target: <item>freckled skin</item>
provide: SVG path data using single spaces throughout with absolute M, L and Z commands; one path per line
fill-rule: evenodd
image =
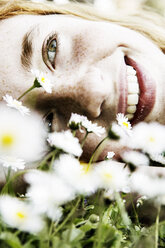
M 145 121 L 152 121 L 156 120 L 165 125 L 165 117 L 164 113 L 165 103 L 164 97 L 165 89 L 165 57 L 158 47 L 149 40 L 133 30 L 128 29 L 112 23 L 87 21 L 79 18 L 61 15 L 37 16 L 24 15 L 10 18 L 0 22 L 0 82 L 1 86 L 0 99 L 7 93 L 16 98 L 31 86 L 34 78 L 29 69 L 38 69 L 46 73 L 53 83 L 53 90 L 52 94 L 48 94 L 41 89 L 36 89 L 24 98 L 23 100 L 26 105 L 37 110 L 43 116 L 51 110 L 56 111 L 56 118 L 60 124 L 58 130 L 67 128 L 67 123 L 72 112 L 76 112 L 85 115 L 93 121 L 107 128 L 115 118 L 117 112 L 119 99 L 119 80 L 121 72 L 124 68 L 120 67 L 124 60 L 124 56 L 127 56 L 143 66 L 147 72 L 152 78 L 156 86 L 156 99 L 155 104 L 150 114 L 146 117 Z M 43 60 L 42 51 L 42 47 L 45 40 L 53 31 L 57 34 L 57 44 L 58 48 L 55 60 L 55 70 L 51 70 Z M 34 30 L 32 43 L 33 53 L 31 61 L 31 67 L 27 70 L 21 64 L 21 58 L 22 40 L 25 34 L 35 25 L 38 27 Z M 90 134 L 85 146 L 83 158 L 88 159 L 97 144 L 103 137 L 99 138 Z M 102 157 L 110 150 L 118 151 L 122 148 L 116 144 L 108 143 Z

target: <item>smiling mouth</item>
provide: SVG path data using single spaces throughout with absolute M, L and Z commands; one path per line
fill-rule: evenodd
M 155 103 L 156 89 L 155 83 L 142 66 L 138 64 L 133 60 L 131 58 L 125 57 L 126 72 L 126 76 L 125 82 L 126 80 L 126 85 L 125 87 L 121 85 L 120 89 L 121 91 L 118 112 L 120 112 L 124 113 L 131 122 L 131 124 L 135 124 L 145 119 L 151 111 Z M 123 105 L 122 107 L 120 106 Z

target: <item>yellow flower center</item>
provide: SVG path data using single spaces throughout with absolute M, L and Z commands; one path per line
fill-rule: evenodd
M 43 77 L 42 76 L 41 80 L 44 84 L 45 82 L 45 78 Z
M 108 180 L 112 179 L 112 175 L 110 173 L 106 172 L 105 174 L 104 172 L 104 177 L 107 181 Z
M 128 123 L 126 122 L 122 122 L 123 126 L 126 126 L 124 127 L 128 128 Z
M 90 171 L 90 167 L 88 163 L 80 162 L 80 164 L 83 168 L 83 173 L 81 174 L 86 174 Z
M 13 144 L 14 140 L 12 135 L 10 134 L 6 134 L 2 136 L 1 140 L 2 146 L 7 147 L 11 146 Z
M 150 138 L 149 136 L 149 141 L 153 143 L 154 141 L 155 143 L 155 138 L 151 136 Z
M 16 213 L 16 216 L 20 218 L 18 219 L 22 219 L 26 218 L 26 215 L 23 213 L 19 211 L 19 212 Z
M 15 106 L 20 107 L 21 106 L 21 102 L 17 101 L 14 101 Z

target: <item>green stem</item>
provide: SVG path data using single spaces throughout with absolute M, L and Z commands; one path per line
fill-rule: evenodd
M 30 171 L 31 170 L 23 170 L 25 171 L 21 171 L 17 173 L 13 176 L 11 176 L 13 177 L 9 179 L 7 183 L 6 181 L 6 183 L 3 187 L 1 191 L 1 194 L 5 194 L 7 189 L 9 185 L 9 184 L 14 182 L 16 178 Z
M 156 220 L 155 227 L 155 248 L 158 248 L 159 232 L 159 222 L 160 210 L 161 208 L 159 204 L 158 208 Z
M 4 171 L 6 181 L 1 191 L 2 193 L 7 194 L 14 194 L 13 188 L 10 182 L 11 176 L 11 170 L 12 170 L 10 166 L 7 171 L 7 173 Z M 4 192 L 3 190 L 4 188 Z
M 69 227 L 67 238 L 67 241 L 69 244 L 70 240 L 70 239 L 72 231 L 73 226 L 72 221 L 71 219 L 70 229 Z
M 10 179 L 11 171 L 11 167 L 9 167 L 7 173 L 6 178 L 6 182 L 7 184 Z
M 100 219 L 98 225 L 97 231 L 96 232 L 96 236 L 94 240 L 93 247 L 94 248 L 101 248 L 104 241 L 102 237 L 103 236 L 102 233 L 103 218 L 104 212 L 104 202 L 103 195 L 101 190 L 99 190 L 97 194 L 97 198 L 96 202 L 100 203 L 99 204 L 98 209 L 100 214 L 99 215 Z
M 50 163 L 49 170 L 51 170 L 53 166 L 53 163 L 55 159 L 56 155 L 57 154 L 59 150 L 57 149 L 53 151 L 55 152 L 53 153 L 52 158 Z
M 82 149 L 84 145 L 87 137 L 89 133 L 86 129 L 86 133 L 81 143 L 81 144 Z
M 22 231 L 18 230 L 13 234 L 16 236 L 18 236 L 21 232 Z
M 76 135 L 76 130 L 73 130 L 72 133 L 75 138 Z
M 85 198 L 82 194 L 82 208 L 84 211 L 85 207 Z
M 117 191 L 115 195 L 116 197 L 116 199 L 120 212 L 124 225 L 128 227 L 131 225 L 131 221 L 130 218 L 129 218 L 127 213 L 123 202 L 119 193 Z
M 53 156 L 56 150 L 54 150 L 49 153 L 47 155 L 44 159 L 45 160 L 42 160 L 38 167 L 38 169 L 42 169 L 42 168 L 45 164 L 47 161 L 48 160 Z
M 59 232 L 59 229 L 60 231 L 63 227 L 72 216 L 75 212 L 79 204 L 81 198 L 79 196 L 78 198 L 75 205 L 71 211 L 64 220 L 57 228 L 54 234 L 57 234 L 55 233 Z
M 19 97 L 18 98 L 17 100 L 19 100 L 29 92 L 35 88 L 34 84 L 33 86 L 32 86 Z
M 53 231 L 54 223 L 54 221 L 51 221 L 50 228 L 48 234 L 48 247 L 50 247 L 51 236 Z
M 89 166 L 92 164 L 94 157 L 96 153 L 96 152 L 101 145 L 108 137 L 108 136 L 104 138 L 96 147 L 90 159 L 88 165 L 89 163 Z
M 140 225 L 140 224 L 137 212 L 135 208 L 135 203 L 134 205 L 132 194 L 131 195 L 131 202 L 135 216 L 136 222 L 139 227 Z

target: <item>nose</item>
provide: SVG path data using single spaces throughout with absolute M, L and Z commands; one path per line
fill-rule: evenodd
M 68 112 L 76 111 L 75 109 L 85 114 L 91 118 L 98 118 L 101 113 L 103 104 L 106 100 L 109 93 L 109 89 L 108 87 L 109 83 L 108 81 L 109 79 L 104 72 L 99 66 L 94 65 L 89 67 L 88 69 L 80 75 L 75 72 L 71 72 L 75 74 L 73 78 L 73 75 L 69 78 L 60 83 L 59 85 L 55 84 L 56 87 L 53 88 L 53 92 L 56 99 L 63 102 L 63 107 L 60 103 L 60 108 L 63 112 L 70 111 Z M 68 98 L 72 101 L 67 101 Z
M 102 106 L 107 96 L 106 79 L 103 74 L 100 68 L 93 66 L 94 67 L 90 68 L 80 80 L 81 81 L 76 82 L 76 87 L 74 88 L 74 92 L 73 94 L 75 98 L 75 99 L 80 105 L 91 117 L 96 118 L 100 115 Z

